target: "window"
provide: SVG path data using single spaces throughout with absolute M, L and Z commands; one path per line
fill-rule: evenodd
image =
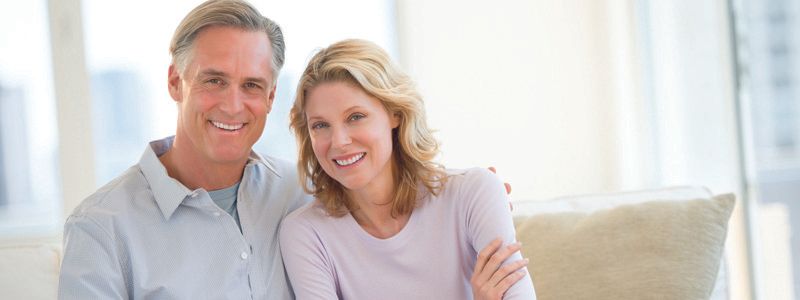
M 82 142 L 59 136 L 58 130 L 48 16 L 53 14 L 72 17 L 83 25 L 83 43 L 90 82 L 92 124 L 91 136 L 94 144 L 95 187 L 101 186 L 137 162 L 148 141 L 174 134 L 176 115 L 175 104 L 167 93 L 166 78 L 170 60 L 168 48 L 173 31 L 184 16 L 202 1 L 135 1 L 111 2 L 95 0 L 81 1 L 82 16 L 66 11 L 73 9 L 43 1 L 18 2 L 3 5 L 0 13 L 0 75 L 0 236 L 27 236 L 32 232 L 58 233 L 63 219 L 61 179 L 59 169 L 59 140 L 76 149 L 83 149 Z M 277 98 L 262 139 L 255 146 L 256 151 L 290 160 L 296 156 L 295 141 L 288 128 L 288 112 L 293 100 L 295 86 L 299 75 L 313 51 L 345 38 L 362 38 L 374 41 L 396 56 L 394 17 L 394 3 L 390 1 L 361 2 L 352 0 L 334 2 L 305 0 L 290 2 L 251 1 L 267 16 L 281 24 L 287 43 L 287 60 L 278 81 Z M 65 207 L 72 208 L 79 199 L 72 199 Z M 76 70 L 62 70 L 66 75 Z
M 0 28 L 13 28 L 13 30 L 0 30 L 0 236 L 14 235 L 32 231 L 53 230 L 58 227 L 61 213 L 59 199 L 56 118 L 56 111 L 53 88 L 47 6 L 47 1 L 24 1 L 5 6 L 0 11 Z
M 746 179 L 754 197 L 751 215 L 753 216 L 753 243 L 755 248 L 758 289 L 759 295 L 765 299 L 796 299 L 800 294 L 800 257 L 791 256 L 800 252 L 800 175 L 800 92 L 800 16 L 800 5 L 792 1 L 762 1 L 743 0 L 735 2 L 737 49 L 741 87 L 739 96 L 744 108 L 743 115 L 745 132 L 748 132 L 745 151 L 750 159 L 748 166 L 751 176 Z
M 176 115 L 175 105 L 168 94 L 166 84 L 167 71 L 170 61 L 168 50 L 170 39 L 179 22 L 199 1 L 138 1 L 112 2 L 96 0 L 84 0 L 83 5 L 88 68 L 91 77 L 97 185 L 106 183 L 137 162 L 148 141 L 174 134 Z M 261 139 L 254 148 L 258 152 L 291 160 L 296 158 L 296 145 L 288 126 L 288 116 L 298 79 L 313 51 L 345 38 L 361 38 L 374 41 L 391 53 L 395 53 L 393 5 L 390 1 L 272 1 L 251 1 L 262 13 L 280 24 L 284 32 L 287 48 L 285 65 L 278 79 L 277 96 Z M 125 10 L 124 14 L 112 13 Z M 141 16 L 147 16 L 144 22 Z

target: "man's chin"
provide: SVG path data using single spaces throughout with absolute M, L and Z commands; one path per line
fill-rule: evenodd
M 220 164 L 235 164 L 240 163 L 247 160 L 251 151 L 251 148 L 247 148 L 246 150 L 242 149 L 220 149 L 216 151 L 212 154 L 212 160 Z

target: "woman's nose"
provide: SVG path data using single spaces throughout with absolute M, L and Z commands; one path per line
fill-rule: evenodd
M 340 147 L 344 146 L 349 145 L 352 141 L 350 134 L 347 128 L 343 126 L 338 126 L 333 128 L 332 137 L 332 145 L 335 147 Z

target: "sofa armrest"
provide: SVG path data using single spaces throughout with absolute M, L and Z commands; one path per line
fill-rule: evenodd
M 0 294 L 5 299 L 56 299 L 58 284 L 61 255 L 61 247 L 58 242 L 48 241 L 12 243 L 5 242 L 0 245 L 0 271 Z

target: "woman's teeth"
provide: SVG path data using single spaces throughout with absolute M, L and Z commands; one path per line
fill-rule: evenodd
M 362 158 L 363 158 L 366 153 L 360 153 L 348 159 L 344 160 L 334 160 L 337 164 L 341 166 L 345 166 L 350 165 L 356 162 Z

